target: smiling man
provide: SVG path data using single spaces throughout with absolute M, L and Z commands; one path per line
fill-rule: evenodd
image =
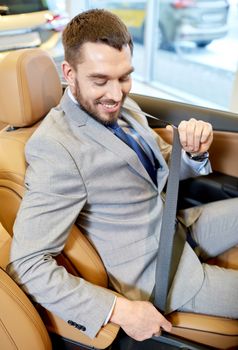
M 116 50 L 110 46 L 97 43 L 88 42 L 83 45 L 82 61 L 75 70 L 66 60 L 63 64 L 63 73 L 69 84 L 73 94 L 82 108 L 94 118 L 105 125 L 110 125 L 117 121 L 124 101 L 131 88 L 131 74 L 133 71 L 130 47 L 126 46 L 120 50 Z
M 26 145 L 26 158 L 28 165 L 25 182 L 26 192 L 14 228 L 14 238 L 8 271 L 32 298 L 70 323 L 75 325 L 89 336 L 94 337 L 103 325 L 110 321 L 119 324 L 128 335 L 139 341 L 160 333 L 161 328 L 171 331 L 171 324 L 150 302 L 155 282 L 155 269 L 163 208 L 162 194 L 168 175 L 167 161 L 172 148 L 149 128 L 146 118 L 141 115 L 139 107 L 127 96 L 131 88 L 132 58 L 133 44 L 129 33 L 118 17 L 104 10 L 92 10 L 80 14 L 70 21 L 63 34 L 65 57 L 62 67 L 68 86 L 59 105 L 51 111 Z M 189 210 L 185 214 L 194 241 L 199 246 L 201 263 L 191 246 L 183 238 L 184 250 L 169 292 L 167 304 L 167 313 L 177 309 L 238 318 L 237 292 L 238 288 L 238 271 L 223 269 L 205 264 L 207 258 L 215 256 L 238 243 L 237 198 Z M 73 224 L 76 224 L 98 250 L 109 275 L 110 286 L 125 297 L 117 297 L 109 290 L 103 289 L 68 273 L 62 266 L 58 266 L 54 257 L 62 251 Z M 183 147 L 180 179 L 210 173 L 208 152 L 213 136 L 211 124 L 191 119 L 181 123 L 178 128 L 181 143 Z

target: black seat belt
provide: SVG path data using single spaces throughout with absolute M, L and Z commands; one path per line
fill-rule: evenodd
M 143 111 L 124 107 L 126 109 L 159 121 L 163 126 L 168 125 L 172 126 L 173 130 L 173 142 L 169 168 L 169 174 L 167 184 L 166 195 L 161 228 L 158 253 L 157 255 L 155 283 L 153 304 L 159 309 L 161 313 L 164 313 L 166 308 L 166 302 L 169 289 L 170 274 L 174 239 L 176 227 L 176 217 L 178 194 L 181 157 L 181 145 L 177 127 L 170 123 Z
M 181 145 L 177 128 L 173 125 L 173 146 L 170 161 L 168 182 L 167 183 L 166 196 L 162 221 L 156 267 L 156 274 L 154 296 L 154 304 L 163 314 L 166 308 L 166 302 L 168 293 L 170 276 L 170 271 L 172 259 L 173 244 L 176 227 L 176 216 L 179 181 L 179 174 L 181 158 Z

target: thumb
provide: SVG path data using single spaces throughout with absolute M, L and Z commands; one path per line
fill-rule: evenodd
M 173 127 L 171 125 L 167 125 L 166 128 L 168 131 L 173 132 Z
M 171 332 L 172 328 L 172 326 L 171 322 L 170 322 L 164 318 L 163 323 L 162 321 L 161 328 L 162 328 L 167 332 Z

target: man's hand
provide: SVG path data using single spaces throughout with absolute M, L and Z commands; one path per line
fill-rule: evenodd
M 181 144 L 183 148 L 186 152 L 193 153 L 203 153 L 208 151 L 213 139 L 213 134 L 212 125 L 203 121 L 192 118 L 188 121 L 183 121 L 179 124 L 178 129 Z
M 207 152 L 213 140 L 213 134 L 212 125 L 203 121 L 192 118 L 187 121 L 183 121 L 179 124 L 178 129 L 180 140 L 182 147 L 186 152 L 200 154 Z M 171 126 L 167 126 L 166 128 L 171 131 L 173 130 Z
M 132 301 L 117 296 L 117 300 L 113 312 L 111 316 L 110 321 L 119 325 L 128 335 L 136 340 L 141 341 L 150 338 L 154 335 L 159 335 L 161 331 L 161 328 L 170 333 L 172 327 L 171 323 L 165 319 L 165 318 L 150 302 L 142 301 Z

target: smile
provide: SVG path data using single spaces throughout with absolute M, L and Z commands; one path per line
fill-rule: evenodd
M 119 102 L 111 104 L 107 103 L 100 102 L 100 104 L 103 108 L 105 110 L 108 112 L 115 112 L 120 108 L 120 104 Z

